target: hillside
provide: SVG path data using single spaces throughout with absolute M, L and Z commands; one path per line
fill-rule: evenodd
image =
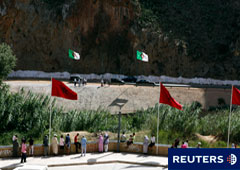
M 138 110 L 145 110 L 149 108 L 153 107 L 158 103 L 160 91 L 159 86 L 146 86 L 124 85 L 112 85 L 108 86 L 100 87 L 100 83 L 88 83 L 87 86 L 76 87 L 71 83 L 65 82 L 67 86 L 74 90 L 78 95 L 78 100 L 76 101 L 67 100 L 60 98 L 55 98 L 57 103 L 57 107 L 62 107 L 67 110 L 96 110 L 100 108 L 106 110 L 108 110 L 112 113 L 118 113 L 119 109 L 119 105 L 123 105 L 121 109 L 122 113 L 132 113 Z M 231 94 L 230 89 L 222 88 L 196 88 L 185 86 L 176 86 L 167 86 L 167 88 L 173 97 L 183 105 L 191 104 L 196 101 L 200 103 L 203 109 L 207 109 L 211 107 L 216 107 L 224 103 L 219 103 L 219 100 L 223 101 L 225 104 L 229 104 Z M 33 93 L 44 94 L 50 97 L 51 91 L 51 81 L 37 80 L 13 80 L 4 82 L 10 86 L 11 92 L 19 92 L 22 88 L 26 91 L 32 91 Z M 123 100 L 125 104 L 122 103 Z
M 191 0 L 193 1 L 185 0 L 178 1 L 166 0 L 113 0 L 33 0 L 0 0 L 0 43 L 5 42 L 11 45 L 18 59 L 16 70 L 36 70 L 48 72 L 61 72 L 80 73 L 84 74 L 93 73 L 100 74 L 105 73 L 109 73 L 129 75 L 153 75 L 158 76 L 163 75 L 177 77 L 199 77 L 234 80 L 240 78 L 239 70 L 240 62 L 239 58 L 240 52 L 239 36 L 240 20 L 240 3 L 236 0 L 231 0 L 227 1 L 223 0 Z M 140 62 L 136 60 L 136 50 L 141 50 L 146 52 L 150 57 L 149 63 Z M 81 53 L 81 61 L 73 61 L 68 58 L 68 49 L 72 49 Z

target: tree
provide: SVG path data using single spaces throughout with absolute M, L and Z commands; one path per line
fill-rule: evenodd
M 16 56 L 14 55 L 12 50 L 10 46 L 5 43 L 1 43 L 3 44 L 0 44 L 0 81 L 1 83 L 3 79 L 7 77 L 7 76 L 12 70 L 15 67 L 16 63 Z

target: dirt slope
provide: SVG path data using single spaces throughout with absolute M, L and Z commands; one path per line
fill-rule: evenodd
M 89 110 L 96 110 L 99 108 L 107 109 L 116 114 L 119 110 L 119 106 L 112 104 L 117 99 L 122 99 L 126 100 L 126 102 L 121 109 L 123 113 L 129 113 L 133 112 L 137 110 L 144 109 L 155 106 L 159 99 L 159 87 L 155 86 L 156 87 L 146 86 L 141 86 L 137 87 L 132 85 L 120 85 L 122 86 L 115 85 L 100 87 L 100 84 L 96 84 L 92 83 L 86 86 L 76 87 L 72 84 L 65 82 L 70 88 L 78 93 L 79 100 L 75 101 L 57 98 L 57 105 L 62 106 L 66 109 Z M 178 101 L 183 104 L 191 103 L 194 101 L 198 101 L 203 104 L 206 103 L 204 99 L 205 95 L 203 89 L 195 88 L 171 87 L 170 86 L 169 90 L 172 96 Z M 6 81 L 6 83 L 10 85 L 11 92 L 16 92 L 23 88 L 26 90 L 30 90 L 35 93 L 42 93 L 50 96 L 51 88 L 51 81 L 26 81 L 22 80 L 20 81 Z

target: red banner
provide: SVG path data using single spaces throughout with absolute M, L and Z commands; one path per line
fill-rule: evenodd
M 62 82 L 57 80 L 53 78 L 52 79 L 52 91 L 51 95 L 53 96 L 65 98 L 65 99 L 76 100 L 78 99 L 77 93 L 73 91 L 63 83 Z
M 161 103 L 166 104 L 176 108 L 180 110 L 182 110 L 182 105 L 180 104 L 172 97 L 171 96 L 169 92 L 162 84 L 161 82 L 161 85 L 160 96 L 159 103 Z

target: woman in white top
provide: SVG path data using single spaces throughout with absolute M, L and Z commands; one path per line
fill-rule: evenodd
M 153 147 L 155 144 L 155 136 L 153 134 L 151 138 L 151 144 L 150 142 L 149 147 Z
M 143 153 L 146 154 L 147 154 L 148 150 L 149 139 L 146 135 L 144 138 L 143 149 Z

